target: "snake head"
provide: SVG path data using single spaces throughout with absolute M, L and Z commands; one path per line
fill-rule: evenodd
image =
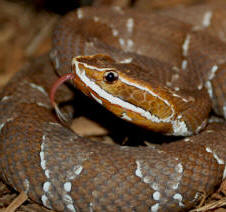
M 142 68 L 132 63 L 128 64 L 117 63 L 114 59 L 107 55 L 97 54 L 99 55 L 87 56 L 79 56 L 72 59 L 72 71 L 75 76 L 74 81 L 75 85 L 85 94 L 91 97 L 110 111 L 119 117 L 125 120 L 149 129 L 167 134 L 178 135 L 187 135 L 191 134 L 181 116 L 178 119 L 178 115 L 170 101 L 167 89 L 159 86 L 158 82 L 151 78 L 151 76 L 146 74 Z

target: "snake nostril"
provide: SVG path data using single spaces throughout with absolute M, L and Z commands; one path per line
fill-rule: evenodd
M 112 83 L 118 80 L 118 73 L 114 71 L 108 71 L 104 73 L 104 81 L 108 83 Z

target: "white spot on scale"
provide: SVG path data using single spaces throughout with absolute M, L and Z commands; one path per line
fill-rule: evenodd
M 71 170 L 68 174 L 68 179 L 71 180 L 75 179 L 79 174 L 80 176 L 81 171 L 82 173 L 83 167 L 80 165 L 76 165 L 78 166 L 74 166 L 72 172 Z
M 197 127 L 196 132 L 197 133 L 201 131 L 199 130 L 201 130 L 206 126 L 207 122 L 207 120 L 204 120 L 201 124 L 201 125 Z
M 66 192 L 70 192 L 71 190 L 72 185 L 71 182 L 68 182 L 64 183 L 64 189 Z
M 181 67 L 184 71 L 187 67 L 188 62 L 185 58 L 182 62 Z
M 134 42 L 130 39 L 128 39 L 127 42 L 127 51 L 131 51 L 134 44 Z
M 179 205 L 183 207 L 184 205 L 182 202 L 183 197 L 182 196 L 181 194 L 177 193 L 173 195 L 173 199 L 174 199 L 179 201 Z
M 137 167 L 136 171 L 135 172 L 136 176 L 137 176 L 141 178 L 143 178 L 143 175 L 141 169 L 141 165 L 139 161 L 136 161 Z
M 134 21 L 133 18 L 129 18 L 127 21 L 127 25 L 126 23 L 127 27 L 127 29 L 129 33 L 132 33 L 134 25 Z
M 151 185 L 151 188 L 156 191 L 159 190 L 159 185 L 157 183 L 153 182 Z
M 52 208 L 49 203 L 48 198 L 45 194 L 41 196 L 41 199 L 44 206 L 48 208 L 52 209 Z
M 99 21 L 99 17 L 95 16 L 94 17 L 94 21 L 97 22 Z
M 184 141 L 186 142 L 190 141 L 190 138 L 185 138 Z
M 125 45 L 125 40 L 123 38 L 119 38 L 119 42 L 122 47 Z
M 186 135 L 190 135 L 192 134 L 188 129 L 185 122 L 183 121 L 175 120 L 174 124 L 173 125 L 173 129 L 174 135 L 182 135 L 182 134 Z
M 151 212 L 157 212 L 159 208 L 159 203 L 157 203 L 151 207 Z
M 76 210 L 74 206 L 73 205 L 73 201 L 70 195 L 66 194 L 63 196 L 63 199 L 68 209 L 73 212 L 76 212 Z
M 223 174 L 223 179 L 225 179 L 226 177 L 226 166 L 225 166 Z
M 201 85 L 198 85 L 197 89 L 198 87 L 198 90 L 201 90 L 203 88 L 203 84 L 199 84 Z
M 7 100 L 11 98 L 11 96 L 4 96 L 1 100 L 2 102 Z
M 25 179 L 23 183 L 25 188 L 25 193 L 27 194 L 29 190 L 30 184 L 29 180 L 27 179 Z
M 93 212 L 93 203 L 91 201 L 89 204 L 89 212 Z
M 119 33 L 118 30 L 114 29 L 112 31 L 114 37 L 118 36 Z
M 43 188 L 44 192 L 49 192 L 51 184 L 48 180 L 47 183 L 46 181 L 43 185 Z
M 161 196 L 161 195 L 159 191 L 155 191 L 153 194 L 153 199 L 157 201 L 159 201 Z
M 36 104 L 41 107 L 47 108 L 47 109 L 51 108 L 51 106 L 44 104 L 40 102 L 37 102 Z
M 217 73 L 218 68 L 218 67 L 219 66 L 215 65 L 211 68 L 210 73 L 210 75 L 208 77 L 209 80 L 212 80 L 215 76 L 216 71 Z
M 225 105 L 223 107 L 223 113 L 225 120 L 226 118 L 226 102 Z
M 117 12 L 121 14 L 125 13 L 124 12 L 121 7 L 117 6 L 113 6 L 112 9 Z
M 181 89 L 178 87 L 174 87 L 175 92 L 176 91 L 179 91 Z
M 120 61 L 120 63 L 125 64 L 131 63 L 133 59 L 134 58 L 127 58 L 125 59 Z
M 78 9 L 77 11 L 77 15 L 78 19 L 82 19 L 83 17 L 83 13 L 82 9 Z
M 202 25 L 204 26 L 202 27 L 206 27 L 210 26 L 211 22 L 212 15 L 212 11 L 207 11 L 204 15 Z
M 216 160 L 218 164 L 224 164 L 224 160 L 220 159 L 216 153 L 214 152 L 213 151 L 210 147 L 206 147 L 206 151 L 210 153 L 212 153 L 213 156 Z
M 5 123 L 1 123 L 3 124 L 0 124 L 0 133 L 3 127 L 4 127 Z
M 51 177 L 50 176 L 50 171 L 47 169 L 46 164 L 45 155 L 44 157 L 45 152 L 44 154 L 45 149 L 44 144 L 46 137 L 47 136 L 43 135 L 42 140 L 40 155 L 40 161 L 41 161 L 40 163 L 41 167 L 44 171 L 47 178 Z
M 76 212 L 76 210 L 74 206 L 72 205 L 74 204 L 68 204 L 67 207 L 70 211 L 75 212 Z
M 188 54 L 189 47 L 191 36 L 188 34 L 186 37 L 184 42 L 182 46 L 183 52 L 183 56 L 187 56 Z
M 212 85 L 210 81 L 207 81 L 205 84 L 206 87 L 209 95 L 212 99 L 213 97 L 213 90 Z
M 179 173 L 183 173 L 183 166 L 180 162 L 175 168 L 175 170 Z
M 46 96 L 48 96 L 48 94 L 42 86 L 37 85 L 33 83 L 29 83 L 29 85 L 33 88 L 38 90 Z

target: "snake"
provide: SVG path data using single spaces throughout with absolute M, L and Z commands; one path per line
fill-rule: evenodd
M 199 24 L 195 24 L 190 16 L 184 22 L 171 11 L 146 14 L 131 9 L 111 8 L 81 8 L 66 15 L 57 25 L 53 35 L 53 47 L 50 53 L 51 63 L 47 54 L 34 59 L 12 78 L 0 93 L 0 175 L 2 180 L 17 191 L 26 193 L 30 199 L 50 209 L 57 211 L 153 211 L 186 211 L 199 203 L 203 194 L 208 195 L 212 194 L 226 176 L 225 164 L 226 126 L 224 121 L 212 122 L 209 116 L 211 110 L 219 116 L 226 118 L 226 79 L 225 58 L 226 46 L 222 37 L 225 11 L 223 7 L 206 6 L 198 15 L 200 19 Z M 73 96 L 73 90 L 70 85 L 62 84 L 69 79 L 75 87 L 120 118 L 146 129 L 172 136 L 178 136 L 178 141 L 137 147 L 106 144 L 79 136 L 58 119 L 51 103 L 69 101 Z M 73 113 L 73 107 L 69 107 L 68 113 Z M 48 95 L 52 87 L 51 99 Z

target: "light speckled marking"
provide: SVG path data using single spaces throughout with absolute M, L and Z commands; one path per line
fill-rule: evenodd
M 11 98 L 13 97 L 11 96 L 4 96 L 1 100 L 1 102 L 6 101 Z
M 93 203 L 91 201 L 89 204 L 89 212 L 93 212 Z
M 112 29 L 112 33 L 114 37 L 117 37 L 119 35 L 119 31 L 116 29 Z
M 155 191 L 153 194 L 153 199 L 157 201 L 159 201 L 161 196 L 161 195 L 159 191 Z
M 42 86 L 37 85 L 33 83 L 29 83 L 29 84 L 32 88 L 36 89 L 42 93 L 46 96 L 48 96 L 48 94 Z
M 183 54 L 183 56 L 187 56 L 188 54 L 189 46 L 191 37 L 189 33 L 186 37 L 184 42 L 182 46 Z
M 131 33 L 133 32 L 134 22 L 133 18 L 129 18 L 127 21 L 127 24 L 126 24 L 128 32 Z
M 9 122 L 13 120 L 13 118 L 8 118 L 10 119 L 7 119 L 4 123 L 0 124 L 0 134 L 3 127 L 4 127 L 7 122 Z
M 123 38 L 119 38 L 119 42 L 122 47 L 125 45 L 125 40 Z
M 226 102 L 224 106 L 223 107 L 223 111 L 224 117 L 226 120 Z
M 51 177 L 49 176 L 50 172 L 47 168 L 46 166 L 46 162 L 44 154 L 45 149 L 44 145 L 46 144 L 44 144 L 46 137 L 47 136 L 43 135 L 42 140 L 40 155 L 40 164 L 42 169 L 44 170 L 45 174 L 45 175 L 47 178 Z
M 212 85 L 210 81 L 207 81 L 205 84 L 206 87 L 209 95 L 212 99 L 213 97 L 213 90 Z
M 73 201 L 70 195 L 66 194 L 63 196 L 63 199 L 68 209 L 73 212 L 76 212 L 76 210 L 73 204 Z
M 211 80 L 215 77 L 215 73 L 217 72 L 218 68 L 217 64 L 216 66 L 215 64 L 211 69 L 209 74 L 208 79 Z
M 136 161 L 137 167 L 136 171 L 135 172 L 136 176 L 141 177 L 139 178 L 143 178 L 142 170 L 141 169 L 141 165 L 139 161 Z
M 159 208 L 159 203 L 157 203 L 151 207 L 151 212 L 157 212 Z
M 81 171 L 82 173 L 83 167 L 80 165 L 76 165 L 78 166 L 74 166 L 72 171 L 68 172 L 67 177 L 68 175 L 68 179 L 71 180 L 75 179 L 79 174 L 80 176 Z
M 30 183 L 28 179 L 25 179 L 23 183 L 23 184 L 25 188 L 25 193 L 27 194 L 29 191 Z
M 94 17 L 94 21 L 97 22 L 99 21 L 99 17 L 95 16 Z
M 173 195 L 173 199 L 180 201 L 179 202 L 179 206 L 183 207 L 184 205 L 182 201 L 183 199 L 182 195 L 178 193 L 177 193 Z
M 209 27 L 211 23 L 212 13 L 212 11 L 207 11 L 204 15 L 202 23 L 203 27 Z
M 207 120 L 204 120 L 201 124 L 201 125 L 196 128 L 196 133 L 200 132 L 200 130 L 201 130 L 206 126 L 207 122 Z
M 43 184 L 43 188 L 44 192 L 49 192 L 51 185 L 52 184 L 48 181 L 47 181 Z
M 44 206 L 50 209 L 52 209 L 52 208 L 49 202 L 48 198 L 45 194 L 41 196 L 41 199 Z
M 68 182 L 64 183 L 64 189 L 66 192 L 70 192 L 71 190 L 72 185 L 71 182 Z
M 188 62 L 185 58 L 182 62 L 181 67 L 184 71 L 187 67 Z
M 133 60 L 133 58 L 127 58 L 118 62 L 121 62 L 119 63 L 126 64 L 131 63 Z
M 118 6 L 113 6 L 112 9 L 120 14 L 124 14 L 124 12 L 122 8 Z
M 214 158 L 215 158 L 218 164 L 224 164 L 224 160 L 219 158 L 217 154 L 209 147 L 206 147 L 206 151 L 212 154 Z
M 189 142 L 190 140 L 190 138 L 185 138 L 184 140 L 185 142 Z
M 226 177 L 226 166 L 225 166 L 223 174 L 223 177 L 222 179 L 223 181 Z
M 203 84 L 199 84 L 201 85 L 198 85 L 197 89 L 198 87 L 198 90 L 201 90 L 203 88 Z
M 83 13 L 82 9 L 78 9 L 77 11 L 77 15 L 78 19 L 82 19 L 83 17 Z
M 175 168 L 175 170 L 179 173 L 183 173 L 183 166 L 180 162 Z
M 52 108 L 52 107 L 46 104 L 44 104 L 41 102 L 37 102 L 36 104 L 41 107 L 47 108 L 48 109 Z

